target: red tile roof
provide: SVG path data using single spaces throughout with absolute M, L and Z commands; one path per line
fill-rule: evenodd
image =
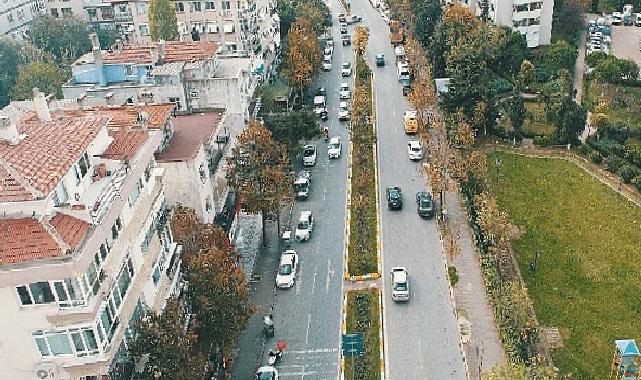
M 164 43 L 164 50 L 165 54 L 164 59 L 164 63 L 179 62 L 194 62 L 204 60 L 215 56 L 219 48 L 219 44 L 215 42 L 202 41 L 196 42 L 168 41 Z M 103 63 L 108 64 L 136 64 L 141 65 L 148 64 L 152 64 L 151 49 L 152 45 L 146 45 L 130 44 L 125 46 L 119 51 L 114 51 L 103 54 Z
M 26 137 L 16 145 L 11 145 L 5 142 L 0 142 L 0 202 L 17 201 L 35 199 L 46 196 L 59 182 L 72 166 L 82 155 L 101 129 L 107 125 L 109 118 L 93 116 L 55 118 L 51 121 L 41 121 L 30 114 L 18 124 L 18 131 Z
M 50 222 L 51 225 L 64 241 L 74 250 L 82 240 L 86 233 L 89 227 L 88 223 L 84 221 L 63 213 L 57 213 Z
M 139 150 L 146 140 L 148 135 L 147 131 L 141 130 L 124 130 L 113 131 L 109 131 L 109 135 L 114 139 L 101 156 L 108 159 L 124 160 L 122 159 L 131 159 Z
M 157 160 L 163 162 L 182 161 L 191 159 L 195 157 L 200 147 L 207 139 L 211 138 L 218 126 L 222 118 L 223 112 L 208 112 L 181 116 L 177 116 L 173 122 L 174 128 L 174 135 L 168 146 L 162 152 L 156 156 Z
M 57 257 L 63 254 L 62 250 L 40 222 L 31 218 L 20 218 L 18 219 L 8 219 L 0 220 L 0 265 Z

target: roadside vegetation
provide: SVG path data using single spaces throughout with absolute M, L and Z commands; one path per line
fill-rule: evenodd
M 608 377 L 614 339 L 637 337 L 641 327 L 638 317 L 641 307 L 637 296 L 641 290 L 641 270 L 635 263 L 641 261 L 641 210 L 573 164 L 559 159 L 539 159 L 504 153 L 490 154 L 488 172 L 498 206 L 510 215 L 510 224 L 518 228 L 520 236 L 512 242 L 512 247 L 535 307 L 540 324 L 558 328 L 561 332 L 563 347 L 553 351 L 554 364 L 564 373 L 571 373 L 575 379 L 604 379 Z M 536 271 L 530 270 L 538 250 L 540 255 L 536 263 Z M 501 163 L 497 170 L 496 159 Z
M 364 347 L 365 351 L 363 356 L 354 358 L 348 357 L 344 358 L 345 364 L 344 379 L 369 380 L 380 379 L 381 361 L 381 345 L 379 333 L 381 330 L 380 307 L 380 290 L 376 289 L 366 290 L 351 291 L 347 292 L 346 329 L 346 334 L 362 334 L 364 341 Z
M 348 251 L 348 269 L 349 275 L 364 275 L 378 272 L 377 238 L 378 218 L 377 212 L 376 165 L 376 158 L 374 149 L 376 142 L 374 127 L 371 119 L 373 114 L 372 103 L 371 85 L 372 73 L 363 56 L 366 46 L 366 33 L 360 37 L 355 37 L 354 46 L 357 51 L 354 69 L 355 80 L 352 105 L 351 136 L 351 172 L 350 227 Z

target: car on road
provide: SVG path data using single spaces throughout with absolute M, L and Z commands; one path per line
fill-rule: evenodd
M 346 19 L 347 24 L 354 24 L 362 21 L 362 17 L 355 15 L 350 15 L 352 16 L 348 16 Z
M 327 61 L 331 61 L 332 59 L 332 54 L 325 53 L 323 60 Z
M 416 134 L 418 129 L 417 115 L 415 110 L 407 110 L 404 114 L 404 130 L 406 134 Z
M 339 104 L 339 109 L 338 113 L 339 121 L 347 121 L 351 118 L 351 113 L 349 107 L 349 103 L 342 100 Z
M 347 34 L 348 32 L 348 28 L 347 23 L 341 23 L 340 26 L 340 33 L 343 34 Z
M 331 71 L 332 69 L 332 64 L 331 59 L 325 59 L 322 64 L 322 69 L 325 71 Z
M 276 277 L 276 284 L 277 288 L 291 288 L 295 284 L 295 280 L 297 272 L 298 254 L 293 250 L 285 250 L 281 255 L 278 271 Z
M 350 36 L 346 34 L 341 36 L 342 45 L 344 46 L 351 45 L 351 36 Z
M 380 53 L 379 53 L 375 55 L 376 66 L 379 66 L 377 67 L 385 66 L 385 59 L 384 54 Z
M 318 87 L 316 90 L 315 96 L 321 96 L 325 97 L 326 95 L 326 88 L 324 87 Z
M 392 268 L 391 272 L 392 294 L 392 300 L 396 302 L 405 302 L 409 301 L 409 280 L 408 273 L 405 267 L 398 266 Z
M 293 185 L 295 198 L 298 199 L 308 199 L 311 188 L 311 172 L 303 170 L 299 173 Z
M 341 138 L 337 136 L 331 138 L 328 145 L 328 158 L 330 159 L 335 158 L 337 159 L 341 157 L 342 149 Z
M 348 83 L 344 82 L 342 84 L 341 82 L 339 93 L 340 100 L 349 100 L 351 96 L 351 95 Z
M 332 49 L 332 54 L 333 52 L 334 43 L 333 39 L 331 39 L 326 41 L 326 47 L 328 47 Z
M 263 366 L 258 369 L 255 376 L 255 380 L 279 380 L 279 375 L 278 371 L 275 367 L 271 366 Z
M 402 209 L 403 201 L 403 194 L 401 188 L 398 186 L 393 186 L 386 189 L 386 195 L 388 207 L 390 209 Z
M 613 12 L 611 17 L 611 21 L 612 25 L 619 26 L 622 24 L 623 20 L 623 14 L 620 12 Z
M 347 62 L 345 62 L 344 64 L 343 62 L 341 69 L 341 73 L 342 77 L 350 77 L 352 74 L 352 70 L 351 63 Z
M 295 238 L 299 241 L 303 242 L 304 241 L 308 241 L 311 237 L 313 231 L 314 225 L 314 217 L 311 211 L 301 211 L 299 219 L 295 232 Z
M 317 152 L 316 145 L 310 144 L 303 146 L 303 159 L 302 157 L 303 166 L 313 166 L 316 164 L 317 156 Z
M 326 100 L 325 96 L 315 96 L 314 99 L 314 112 L 316 116 L 321 116 L 321 113 L 326 110 Z
M 331 59 L 333 54 L 333 45 L 331 46 L 327 45 L 324 50 L 325 59 L 326 57 L 327 59 L 329 55 L 329 59 Z
M 339 22 L 346 22 L 346 17 L 345 13 L 342 13 L 342 12 L 338 14 L 338 18 Z
M 433 218 L 435 215 L 435 206 L 434 201 L 430 193 L 424 191 L 416 193 L 417 211 L 418 215 L 423 218 Z
M 423 159 L 423 152 L 422 147 L 419 141 L 413 140 L 412 140 L 408 142 L 407 148 L 409 159 L 412 161 L 418 161 Z

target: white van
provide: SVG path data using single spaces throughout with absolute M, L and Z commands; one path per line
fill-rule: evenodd
M 405 267 L 393 267 L 391 272 L 392 294 L 392 300 L 396 302 L 405 302 L 409 301 L 409 280 L 407 271 Z
M 326 101 L 325 96 L 315 96 L 314 99 L 314 112 L 316 116 L 320 116 L 322 111 L 326 110 Z
M 399 80 L 408 79 L 410 78 L 410 74 L 409 67 L 407 63 L 403 61 L 397 63 L 398 78 Z

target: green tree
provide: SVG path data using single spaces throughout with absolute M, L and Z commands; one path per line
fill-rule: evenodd
M 534 79 L 534 65 L 528 60 L 523 60 L 520 66 L 519 75 L 519 80 L 524 89 L 527 89 Z
M 17 80 L 18 74 L 18 66 L 20 63 L 20 48 L 18 44 L 8 39 L 0 39 L 0 108 L 6 106 L 11 100 L 9 95 Z
M 166 41 L 173 41 L 178 40 L 179 35 L 175 10 L 174 6 L 170 0 L 150 0 L 149 7 L 149 20 L 150 36 L 153 41 L 165 40 Z
M 49 16 L 43 16 L 35 18 L 30 30 L 30 39 L 33 44 L 40 49 L 51 54 L 58 65 L 72 63 L 75 59 L 91 50 L 91 43 L 89 39 L 89 30 L 86 23 L 80 20 L 73 18 L 64 18 L 60 19 Z
M 204 366 L 204 359 L 195 349 L 197 337 L 191 329 L 185 330 L 184 324 L 185 320 L 185 313 L 180 303 L 174 298 L 169 298 L 164 310 L 160 313 L 152 313 L 140 321 L 135 333 L 135 338 L 129 341 L 127 346 L 130 357 L 134 359 L 137 369 L 133 374 L 132 380 L 158 380 L 197 379 L 201 377 Z
M 232 150 L 227 173 L 227 179 L 229 186 L 239 192 L 243 198 L 244 209 L 251 213 L 261 213 L 263 220 L 263 244 L 266 245 L 266 237 L 265 230 L 266 220 L 276 220 L 280 231 L 280 213 L 283 203 L 290 199 L 293 180 L 288 174 L 291 170 L 287 149 L 273 138 L 271 132 L 257 121 L 252 120 L 238 138 L 236 147 Z
M 577 49 L 564 40 L 559 40 L 550 45 L 547 50 L 545 65 L 553 71 L 556 71 L 562 69 L 572 70 L 577 56 Z
M 567 41 L 572 43 L 576 41 L 580 32 L 585 29 L 585 22 L 583 16 L 584 8 L 580 0 L 556 0 L 554 5 L 553 28 L 553 35 L 558 36 Z
M 526 114 L 526 110 L 523 99 L 520 95 L 516 94 L 510 99 L 508 108 L 509 116 L 511 121 L 513 137 L 517 141 L 521 141 L 522 137 L 523 126 L 525 121 Z
M 106 50 L 113 46 L 118 36 L 116 29 L 108 29 L 98 26 L 93 27 L 93 31 L 98 37 L 100 43 L 101 49 Z
M 574 145 L 578 144 L 578 136 L 583 130 L 586 124 L 587 112 L 585 108 L 577 104 L 568 96 L 566 96 L 559 105 L 552 110 L 553 116 L 553 120 L 556 126 L 556 133 L 557 141 L 562 144 L 566 144 L 570 143 Z
M 491 371 L 482 373 L 481 379 L 484 380 L 554 380 L 559 379 L 557 372 L 554 368 L 540 365 L 536 363 L 531 364 L 529 367 L 522 363 L 513 363 L 509 362 L 502 365 L 495 366 Z
M 317 118 L 313 112 L 308 110 L 294 111 L 284 113 L 270 114 L 264 114 L 263 118 L 265 125 L 272 133 L 273 138 L 278 142 L 285 145 L 291 157 L 295 156 L 300 150 L 300 144 L 301 140 L 308 140 L 320 136 L 321 133 L 318 125 Z
M 601 80 L 615 84 L 630 83 L 636 82 L 639 78 L 639 67 L 634 61 L 626 59 L 620 59 L 614 56 L 607 56 L 596 64 L 596 74 Z
M 188 258 L 186 275 L 189 285 L 187 293 L 196 317 L 198 334 L 207 342 L 211 343 L 216 347 L 222 349 L 224 353 L 228 354 L 242 331 L 246 328 L 250 318 L 255 312 L 255 307 L 251 303 L 248 282 L 246 274 L 239 264 L 239 255 L 232 249 L 225 250 L 212 247 Z
M 442 15 L 442 6 L 438 0 L 434 0 L 422 1 L 414 0 L 411 5 L 414 16 L 414 32 L 415 36 L 425 48 L 429 46 L 436 30 L 437 24 L 441 21 Z
M 489 61 L 488 66 L 499 75 L 508 78 L 512 78 L 516 76 L 524 59 L 528 57 L 529 53 L 524 36 L 508 27 L 500 26 L 493 26 L 490 31 L 496 34 L 495 41 L 489 40 L 489 42 L 498 44 L 498 48 L 495 49 L 495 55 L 489 57 Z
M 41 62 L 36 61 L 19 67 L 17 80 L 11 92 L 12 99 L 17 100 L 32 99 L 32 91 L 34 87 L 37 87 L 46 94 L 54 94 L 57 98 L 62 98 L 62 86 L 65 82 L 67 78 L 57 67 L 49 63 Z

